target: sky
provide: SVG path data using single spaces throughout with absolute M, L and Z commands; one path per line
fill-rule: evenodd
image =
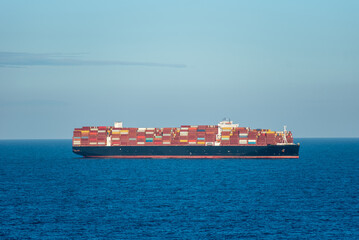
M 232 0 L 224 1 L 174 1 L 170 0 L 126 1 L 115 0 L 99 1 L 79 0 L 75 1 L 3 0 L 0 4 L 0 139 L 70 139 L 74 128 L 85 126 L 111 126 L 116 121 L 123 121 L 125 127 L 176 127 L 181 125 L 216 124 L 226 117 L 245 127 L 281 130 L 286 124 L 296 137 L 359 137 L 359 0 L 340 1 L 323 0 L 285 1 Z

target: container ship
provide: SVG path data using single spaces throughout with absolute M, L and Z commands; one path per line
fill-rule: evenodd
M 183 125 L 177 128 L 124 128 L 122 122 L 116 122 L 113 127 L 104 126 L 75 128 L 73 134 L 73 152 L 84 157 L 93 158 L 221 158 L 299 158 L 299 144 L 293 143 L 293 137 L 291 132 L 287 131 L 285 126 L 283 131 L 273 131 L 269 129 L 251 129 L 247 127 L 241 127 L 229 120 L 225 120 L 216 125 Z

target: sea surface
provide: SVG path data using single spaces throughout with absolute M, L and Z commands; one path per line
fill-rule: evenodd
M 186 160 L 144 159 L 140 160 L 120 159 L 84 159 L 72 153 L 71 140 L 0 140 L 0 239 L 359 239 L 359 139 L 295 139 L 301 143 L 300 159 L 263 160 L 259 159 L 201 160 Z

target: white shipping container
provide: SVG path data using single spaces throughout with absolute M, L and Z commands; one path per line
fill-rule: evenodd
M 183 128 L 180 129 L 182 130 L 188 130 L 188 128 L 187 127 L 183 127 Z
M 144 142 L 137 142 L 137 144 L 144 144 Z
M 233 130 L 229 129 L 222 129 L 223 132 L 231 132 Z
M 120 138 L 112 138 L 112 140 L 120 140 Z
M 248 140 L 248 144 L 255 144 L 256 142 L 256 140 Z
M 239 144 L 247 144 L 247 140 L 244 140 L 240 139 L 239 142 Z
M 99 145 L 104 145 L 106 143 L 104 142 L 98 142 Z
M 163 136 L 171 136 L 171 134 L 163 134 Z
M 126 132 L 121 132 L 121 135 L 128 135 L 130 133 Z
M 180 132 L 180 136 L 188 136 L 188 132 Z
M 147 130 L 153 130 L 154 132 L 155 128 L 147 128 Z
M 163 142 L 163 144 L 170 144 L 170 142 Z
M 98 143 L 94 142 L 90 142 L 90 145 L 96 145 Z

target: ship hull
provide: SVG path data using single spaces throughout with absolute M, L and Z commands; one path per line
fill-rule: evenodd
M 73 147 L 73 152 L 79 155 L 90 158 L 126 158 L 130 159 L 135 158 L 195 158 L 199 159 L 204 158 L 215 158 L 219 159 L 228 158 L 267 158 L 271 159 L 280 158 L 299 158 L 299 144 L 290 144 L 288 145 L 279 145 L 257 146 L 85 146 Z

